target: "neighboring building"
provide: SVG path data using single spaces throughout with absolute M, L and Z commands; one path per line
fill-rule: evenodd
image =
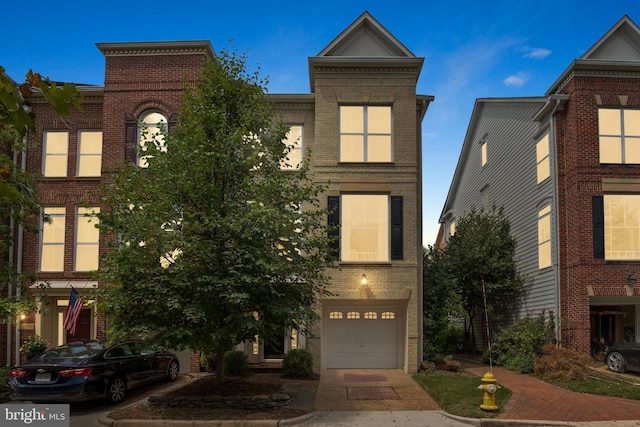
M 294 331 L 283 331 L 282 339 L 274 342 L 249 342 L 238 347 L 245 350 L 253 364 L 278 360 L 291 348 L 306 347 L 313 352 L 317 371 L 329 368 L 397 368 L 415 372 L 422 357 L 422 225 L 421 122 L 433 97 L 416 94 L 416 86 L 424 59 L 416 57 L 366 11 L 315 57 L 309 58 L 310 94 L 269 95 L 291 128 L 291 141 L 300 138 L 299 157 L 308 149 L 312 149 L 311 174 L 318 182 L 328 183 L 327 205 L 340 207 L 327 221 L 340 223 L 340 270 L 332 271 L 331 297 L 323 298 L 319 310 L 321 319 L 305 338 Z M 101 285 L 93 281 L 91 272 L 98 267 L 98 255 L 108 250 L 103 239 L 84 213 L 100 209 L 99 191 L 107 171 L 129 159 L 144 167 L 144 161 L 135 157 L 135 144 L 139 142 L 138 124 L 155 125 L 162 119 L 171 128 L 175 123 L 185 84 L 197 80 L 204 59 L 216 57 L 209 41 L 172 42 L 104 43 L 96 44 L 106 58 L 104 87 L 79 86 L 85 100 L 82 113 L 75 111 L 69 119 L 59 119 L 45 103 L 33 98 L 33 109 L 37 119 L 37 131 L 29 137 L 34 147 L 25 156 L 27 170 L 43 174 L 38 184 L 44 210 L 53 220 L 43 225 L 41 236 L 25 235 L 20 257 L 23 270 L 37 272 L 38 281 L 52 284 L 46 292 L 47 311 L 24 318 L 10 335 L 5 363 L 13 363 L 19 356 L 15 339 L 36 333 L 55 345 L 77 338 L 105 338 L 108 320 L 88 307 L 82 312 L 76 334 L 71 338 L 61 324 L 71 285 L 79 291 Z M 181 368 L 190 367 L 187 354 Z
M 573 61 L 543 96 L 529 98 L 477 99 L 454 176 L 440 219 L 443 239 L 455 232 L 455 223 L 472 207 L 502 206 L 511 223 L 512 233 L 517 240 L 516 254 L 520 271 L 530 278 L 520 315 L 532 311 L 552 310 L 556 316 L 558 338 L 562 346 L 587 353 L 592 340 L 602 335 L 608 343 L 640 342 L 640 290 L 634 287 L 636 275 L 640 276 L 640 103 L 640 29 L 628 16 L 624 17 L 580 58 Z

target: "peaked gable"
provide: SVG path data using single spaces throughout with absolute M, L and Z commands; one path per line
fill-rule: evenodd
M 640 61 L 640 29 L 629 17 L 625 15 L 596 43 L 581 57 L 581 59 L 594 60 L 625 61 Z
M 640 29 L 626 14 L 591 47 L 579 58 L 574 60 L 568 68 L 563 72 L 546 93 L 547 96 L 555 93 L 559 93 L 562 89 L 575 74 L 581 72 L 593 72 L 597 70 L 612 72 L 638 72 L 640 68 Z
M 349 57 L 415 57 L 415 55 L 410 51 L 397 39 L 366 11 L 361 15 L 316 56 L 321 57 L 336 56 Z

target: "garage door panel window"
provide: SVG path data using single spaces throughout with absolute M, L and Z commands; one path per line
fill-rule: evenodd
M 329 318 L 332 319 L 343 319 L 343 313 L 338 311 L 334 311 L 329 314 Z
M 347 319 L 360 319 L 360 313 L 358 312 L 348 312 L 347 315 Z

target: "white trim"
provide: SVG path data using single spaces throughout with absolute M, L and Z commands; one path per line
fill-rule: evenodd
M 35 288 L 43 285 L 49 288 L 54 289 L 61 289 L 73 287 L 82 289 L 93 288 L 98 288 L 98 281 L 89 281 L 85 280 L 81 281 L 66 280 L 62 281 L 59 280 L 47 281 L 40 280 L 33 283 L 29 288 Z

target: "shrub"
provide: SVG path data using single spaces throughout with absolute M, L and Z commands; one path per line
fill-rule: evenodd
M 38 356 L 42 354 L 47 350 L 49 345 L 47 341 L 43 338 L 37 335 L 32 336 L 28 336 L 25 340 L 20 348 L 20 351 L 25 353 L 27 360 Z
M 454 359 L 452 355 L 448 355 L 444 357 L 445 370 L 457 372 L 461 370 L 461 362 L 458 361 Z
M 430 373 L 436 372 L 436 367 L 435 362 L 431 361 L 423 361 L 420 366 L 420 370 L 421 372 Z
M 286 375 L 295 378 L 300 378 L 309 377 L 313 371 L 313 357 L 310 351 L 306 349 L 292 349 L 284 356 L 283 363 L 283 367 Z
M 230 375 L 241 375 L 243 376 L 248 374 L 250 369 L 248 357 L 244 352 L 235 350 L 237 351 L 229 351 L 225 353 L 225 372 Z
M 542 350 L 543 346 L 552 340 L 555 327 L 552 312 L 547 319 L 545 313 L 543 311 L 537 316 L 528 315 L 514 324 L 504 328 L 497 333 L 491 347 L 493 360 L 497 365 L 501 365 L 508 369 L 524 373 L 531 373 L 534 369 L 534 362 L 537 357 L 542 354 Z M 483 357 L 486 361 L 489 355 L 485 353 Z
M 0 392 L 5 392 L 9 391 L 8 384 L 9 381 L 11 377 L 10 375 L 11 369 L 8 367 L 0 367 Z
M 593 362 L 588 356 L 566 348 L 557 348 L 553 345 L 546 345 L 543 349 L 543 355 L 535 360 L 534 365 L 534 373 L 542 377 L 547 380 L 565 381 L 584 380 L 588 377 L 589 371 L 588 366 Z

